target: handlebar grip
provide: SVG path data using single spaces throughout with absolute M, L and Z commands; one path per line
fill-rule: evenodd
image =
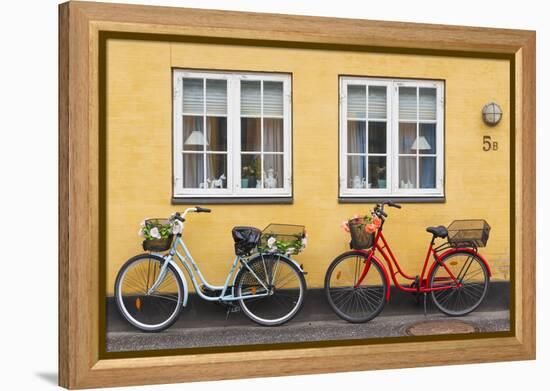
M 396 208 L 401 209 L 401 205 L 395 203 L 391 201 L 390 200 L 387 204 L 388 206 Z
M 195 212 L 199 213 L 203 212 L 206 213 L 210 213 L 211 211 L 212 210 L 208 208 L 204 208 L 199 206 L 195 206 Z

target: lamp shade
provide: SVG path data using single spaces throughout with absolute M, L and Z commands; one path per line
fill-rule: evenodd
M 411 147 L 412 150 L 430 150 L 431 148 L 430 144 L 428 142 L 424 136 L 420 136 L 414 141 Z
M 208 141 L 202 132 L 198 130 L 193 130 L 189 136 L 185 141 L 184 145 L 191 146 L 205 145 L 209 145 Z

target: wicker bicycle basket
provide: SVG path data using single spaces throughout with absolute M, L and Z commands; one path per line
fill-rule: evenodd
M 489 237 L 490 227 L 486 221 L 480 219 L 478 220 L 454 220 L 448 227 L 448 241 L 452 246 L 474 245 L 477 247 L 485 247 Z
M 172 243 L 173 239 L 173 235 L 171 233 L 168 237 L 159 239 L 146 239 L 142 241 L 142 246 L 145 251 L 160 252 L 167 251 L 170 247 Z M 169 225 L 170 221 L 168 219 L 160 218 L 153 219 L 149 219 L 145 220 L 145 226 L 149 228 L 159 227 Z
M 367 233 L 365 230 L 365 226 L 366 222 L 362 219 L 353 219 L 348 221 L 348 225 L 350 232 L 351 239 L 350 246 L 353 249 L 367 249 L 372 247 L 374 243 L 374 233 Z

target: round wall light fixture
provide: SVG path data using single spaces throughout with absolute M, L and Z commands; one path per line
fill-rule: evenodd
M 494 126 L 498 124 L 502 117 L 502 108 L 496 103 L 492 102 L 485 105 L 482 110 L 482 116 L 483 120 L 486 124 L 490 126 Z

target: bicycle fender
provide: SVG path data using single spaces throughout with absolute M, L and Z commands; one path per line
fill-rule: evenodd
M 443 258 L 454 253 L 468 253 L 476 256 L 480 258 L 485 265 L 487 269 L 490 278 L 492 275 L 492 273 L 489 265 L 485 258 L 478 252 L 471 248 L 465 247 L 459 247 L 457 248 L 453 248 L 446 251 L 438 257 Z M 434 261 L 427 275 L 429 277 L 431 274 L 437 262 L 435 261 Z
M 386 297 L 386 301 L 390 301 L 390 290 L 391 284 L 389 276 L 385 266 L 384 267 L 383 263 L 374 255 L 370 258 L 371 262 L 375 262 L 380 267 L 382 271 L 387 284 Z M 353 250 L 348 252 L 349 253 L 365 256 L 365 251 L 357 250 Z M 344 255 L 343 253 L 341 256 Z
M 173 259 L 171 259 L 170 262 L 174 267 L 179 275 L 180 278 L 183 284 L 183 289 L 184 289 L 182 301 L 182 305 L 185 307 L 187 305 L 188 297 L 188 291 L 189 291 L 187 282 L 182 270 L 181 270 Z

